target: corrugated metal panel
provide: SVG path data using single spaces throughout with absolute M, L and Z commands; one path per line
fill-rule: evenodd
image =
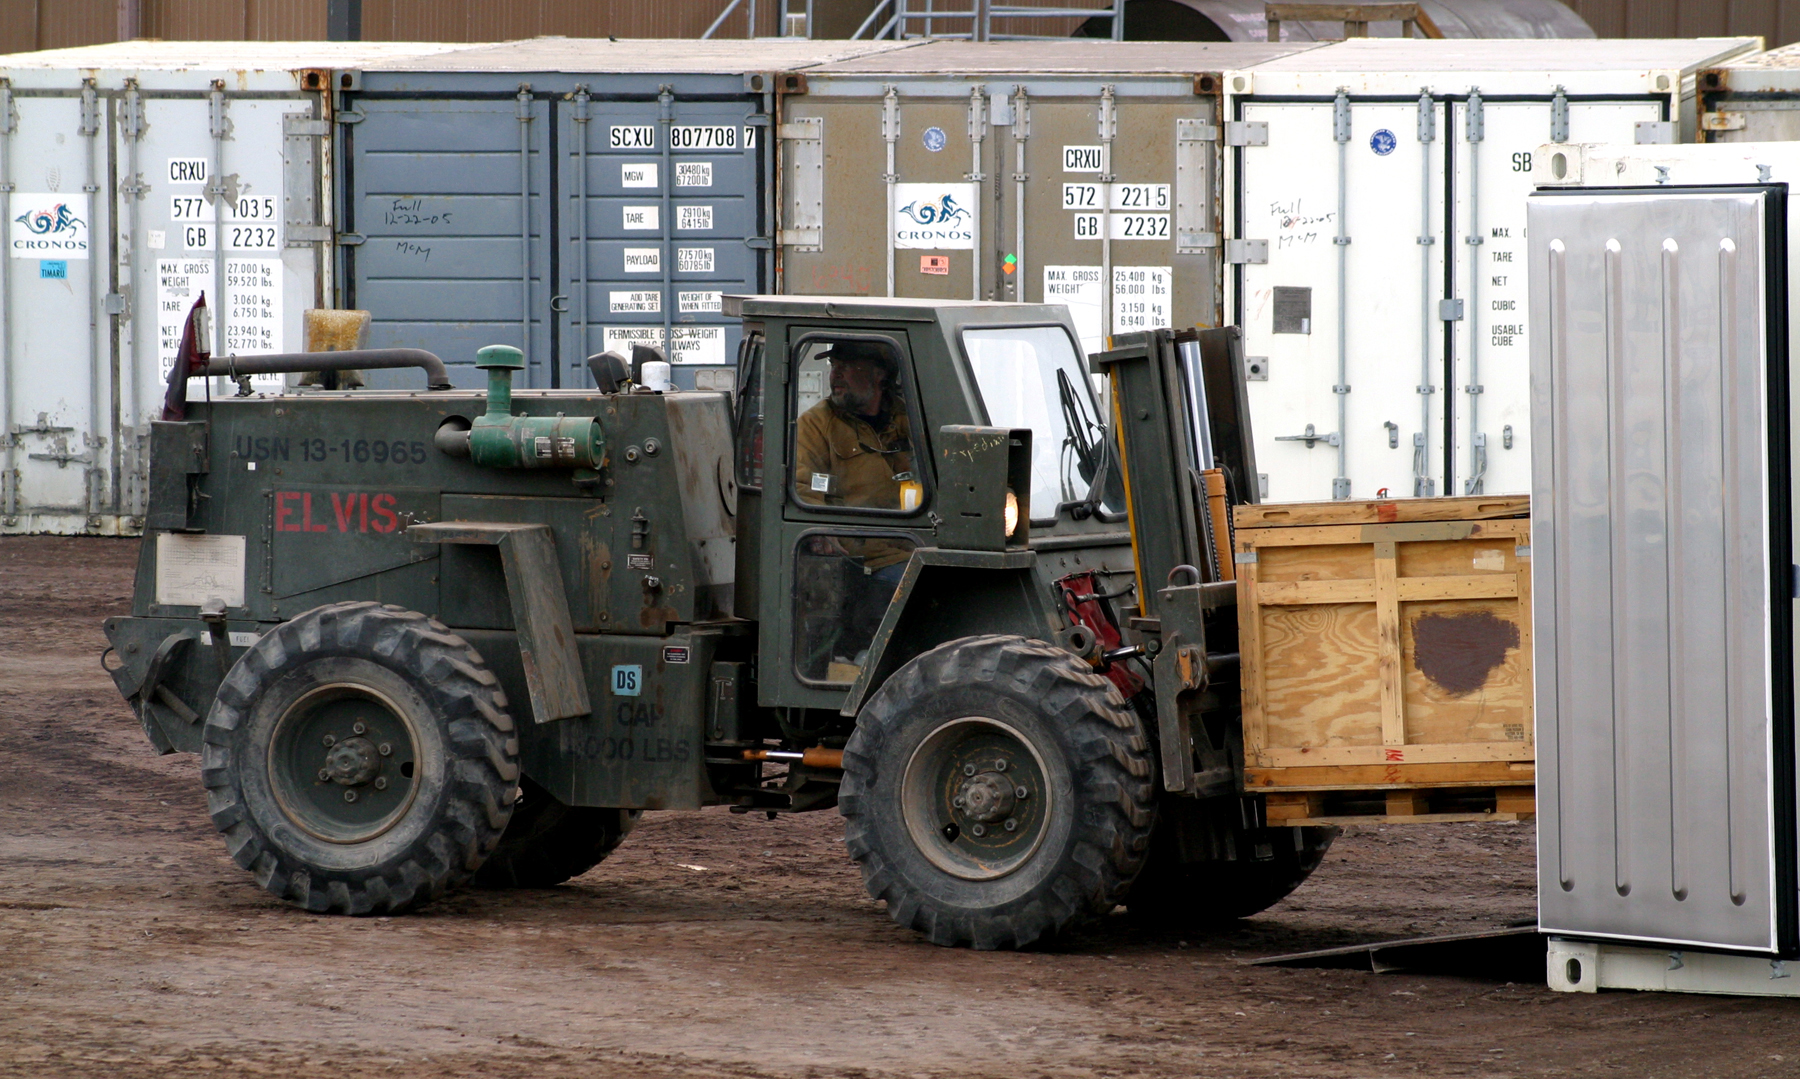
M 1800 6 L 1781 0 L 1737 0 L 1728 4 L 1701 4 L 1686 0 L 1570 0 L 1569 6 L 1589 23 L 1600 38 L 1631 38 L 1715 35 L 1761 35 L 1769 47 L 1800 41 Z
M 726 0 L 704 3 L 671 3 L 666 0 L 618 0 L 605 4 L 568 0 L 540 0 L 534 3 L 495 3 L 490 0 L 364 0 L 363 32 L 366 39 L 429 39 L 449 41 L 485 41 L 556 34 L 628 37 L 698 37 L 724 7 Z M 759 35 L 777 33 L 777 0 L 758 3 Z M 719 31 L 720 36 L 747 37 L 747 8 L 741 8 Z
M 1534 663 L 1539 751 L 1540 923 L 1545 932 L 1792 955 L 1795 938 L 1792 609 L 1789 576 L 1793 490 L 1787 451 L 1788 359 L 1764 305 L 1786 303 L 1781 265 L 1784 188 L 1745 186 L 1733 189 L 1543 194 L 1529 199 L 1533 396 L 1533 525 Z M 1594 169 L 1593 183 L 1617 184 L 1618 171 Z
M 52 3 L 40 3 L 36 6 L 37 42 L 40 47 L 53 48 L 90 44 L 114 40 L 117 35 L 117 8 L 115 0 L 60 0 Z

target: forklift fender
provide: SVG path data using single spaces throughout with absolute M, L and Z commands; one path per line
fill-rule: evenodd
M 1049 593 L 1038 582 L 1035 553 L 1030 550 L 995 552 L 918 548 L 913 551 L 901 581 L 870 646 L 868 659 L 839 712 L 853 718 L 869 695 L 909 660 L 948 641 L 983 634 L 1011 634 L 1053 642 L 1061 624 Z

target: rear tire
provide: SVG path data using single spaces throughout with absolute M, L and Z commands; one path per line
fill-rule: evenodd
M 349 602 L 316 607 L 269 631 L 238 660 L 222 684 L 205 722 L 202 768 L 211 814 L 234 859 L 273 894 L 314 912 L 362 915 L 400 912 L 426 903 L 466 882 L 494 849 L 508 823 L 519 773 L 517 740 L 499 683 L 470 644 L 424 614 L 368 602 Z
M 1148 738 L 1111 683 L 1062 648 L 1015 636 L 982 636 L 953 641 L 918 656 L 890 677 L 866 703 L 846 748 L 839 808 L 846 821 L 846 844 L 872 897 L 885 901 L 890 917 L 941 945 L 1015 949 L 1056 938 L 1113 910 L 1142 865 L 1156 811 Z
M 492 889 L 513 888 L 551 888 L 586 873 L 607 857 L 636 825 L 642 811 L 624 809 L 568 806 L 527 777 L 520 777 L 520 798 L 499 845 L 470 879 L 473 887 Z

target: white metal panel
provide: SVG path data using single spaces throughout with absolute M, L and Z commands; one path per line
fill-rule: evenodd
M 1551 134 L 1552 106 L 1547 102 L 1481 101 L 1480 139 L 1470 142 L 1469 100 L 1454 103 L 1456 213 L 1451 251 L 1457 263 L 1450 294 L 1463 300 L 1462 318 L 1452 324 L 1454 369 L 1449 400 L 1455 486 L 1445 494 L 1518 493 L 1530 490 L 1530 424 L 1525 249 L 1525 202 L 1532 189 L 1534 153 Z M 1653 101 L 1612 103 L 1572 102 L 1567 107 L 1569 141 L 1628 137 L 1637 122 L 1661 119 L 1661 108 Z
M 180 319 L 191 296 L 180 297 L 178 313 L 161 312 L 158 300 L 171 299 L 160 261 L 189 260 L 225 332 L 214 334 L 217 354 L 299 349 L 304 309 L 329 303 L 329 198 L 318 199 L 315 238 L 290 247 L 284 186 L 285 114 L 324 118 L 318 90 L 332 85 L 330 62 L 407 55 L 404 46 L 348 48 L 330 43 L 142 43 L 0 57 L 0 75 L 10 86 L 18 128 L 4 137 L 14 190 L 10 218 L 23 213 L 22 195 L 60 192 L 90 196 L 91 259 L 67 261 L 64 278 L 47 277 L 41 259 L 10 258 L 0 321 L 6 377 L 1 379 L 0 426 L 10 422 L 13 438 L 0 469 L 8 478 L 10 501 L 0 500 L 0 532 L 132 533 L 141 526 L 148 424 L 158 413 L 162 392 L 161 322 Z M 318 124 L 300 174 L 329 192 L 330 140 Z M 91 79 L 95 113 L 93 192 L 89 192 L 80 93 Z M 171 183 L 170 160 L 205 161 L 208 182 Z M 222 233 L 221 260 L 205 242 L 191 248 L 183 228 L 189 223 Z M 220 285 L 216 263 L 253 270 L 244 286 Z M 221 85 L 220 138 L 215 144 L 211 92 Z M 213 204 L 223 198 L 232 205 L 222 214 Z M 223 66 L 234 55 L 250 66 Z
M 1443 106 L 1430 103 L 1432 141 L 1419 140 L 1419 103 L 1352 103 L 1345 154 L 1344 231 L 1349 243 L 1340 244 L 1335 103 L 1246 104 L 1243 120 L 1268 123 L 1268 143 L 1242 150 L 1243 235 L 1268 240 L 1267 262 L 1242 265 L 1245 355 L 1266 358 L 1266 380 L 1248 384 L 1259 465 L 1269 478 L 1267 498 L 1277 501 L 1441 493 L 1443 426 L 1435 404 L 1441 401 L 1441 343 L 1435 311 L 1442 280 Z M 1344 296 L 1339 295 L 1339 252 L 1345 261 Z M 1415 476 L 1421 471 L 1429 487 L 1415 490 Z M 1339 396 L 1344 405 L 1344 427 L 1339 428 Z M 1305 440 L 1309 424 L 1318 441 Z
M 1786 241 L 1776 189 L 1662 191 L 1653 187 L 1628 193 L 1571 191 L 1534 196 L 1529 206 L 1534 424 L 1534 668 L 1539 766 L 1540 924 L 1546 931 L 1769 953 L 1794 945 L 1791 534 L 1792 473 L 1786 460 L 1788 374 L 1784 343 L 1768 341 L 1771 274 L 1766 259 Z

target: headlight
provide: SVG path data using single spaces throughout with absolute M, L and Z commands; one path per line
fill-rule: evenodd
M 1013 536 L 1018 528 L 1020 517 L 1019 503 L 1016 494 L 1009 488 L 1006 492 L 1004 511 L 1004 521 L 1005 535 L 1009 537 Z

